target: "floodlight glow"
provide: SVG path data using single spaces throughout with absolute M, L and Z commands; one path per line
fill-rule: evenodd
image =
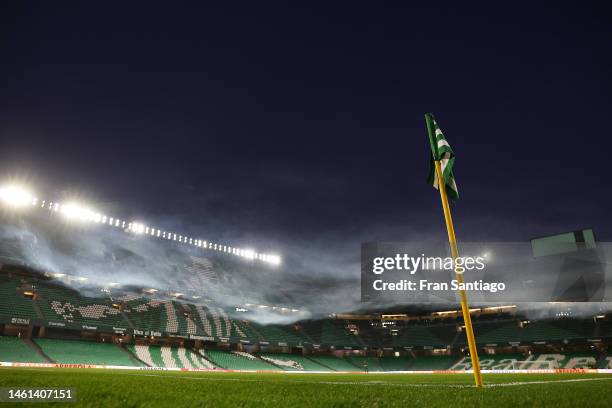
M 89 221 L 122 228 L 126 232 L 131 232 L 139 235 L 143 234 L 175 241 L 185 245 L 190 245 L 242 257 L 249 260 L 258 260 L 273 265 L 279 265 L 282 261 L 279 255 L 259 253 L 252 249 L 246 249 L 206 241 L 165 231 L 136 222 L 128 222 L 96 212 L 92 209 L 80 204 L 71 202 L 64 204 L 57 202 L 41 200 L 35 197 L 24 188 L 16 186 L 6 186 L 0 189 L 0 201 L 12 206 L 22 206 L 26 205 L 39 206 L 52 212 L 56 212 L 68 219 L 82 221 Z M 86 278 L 70 278 L 77 280 L 86 280 Z M 490 256 L 489 252 L 485 256 Z
M 143 224 L 137 223 L 131 223 L 129 228 L 133 233 L 138 234 L 143 234 L 145 230 L 145 226 Z
M 61 212 L 66 218 L 71 219 L 82 221 L 94 221 L 96 218 L 96 213 L 90 209 L 86 207 L 76 203 L 69 203 L 61 206 Z
M 6 186 L 0 189 L 0 199 L 6 204 L 10 206 L 18 207 L 22 207 L 26 205 L 34 203 L 35 198 L 33 196 L 29 191 L 22 187 L 16 186 Z
M 254 259 L 256 254 L 255 253 L 252 249 L 245 249 L 244 252 L 244 257 L 248 259 Z
M 268 255 L 266 261 L 274 265 L 279 265 L 281 262 L 281 258 L 277 255 Z

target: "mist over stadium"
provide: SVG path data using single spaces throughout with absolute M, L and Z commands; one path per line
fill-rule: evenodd
M 130 222 L 98 212 L 82 204 L 53 202 L 40 199 L 23 187 L 8 185 L 0 189 L 0 198 L 9 211 L 0 231 L 0 237 L 5 244 L 2 258 L 5 263 L 21 264 L 78 291 L 84 295 L 96 296 L 104 293 L 116 298 L 125 292 L 146 293 L 160 299 L 180 299 L 195 303 L 214 303 L 227 309 L 231 315 L 263 323 L 290 323 L 308 318 L 323 318 L 336 313 L 345 313 L 374 308 L 375 304 L 364 304 L 359 297 L 359 262 L 352 248 L 334 248 L 332 243 L 320 243 L 321 247 L 307 249 L 300 245 L 289 245 L 284 248 L 302 252 L 297 257 L 291 253 L 284 263 L 278 254 L 268 254 L 167 231 L 134 221 Z M 574 314 L 587 316 L 609 311 L 611 304 L 583 302 L 572 307 Z M 524 307 L 528 317 L 553 317 L 559 307 L 552 304 Z M 432 309 L 432 304 L 412 304 L 413 309 Z M 538 274 L 555 273 L 553 266 L 550 273 L 538 268 Z M 396 302 L 407 306 L 410 300 Z M 396 306 L 392 300 L 386 307 Z M 606 248 L 605 252 L 609 257 L 612 252 Z M 349 242 L 354 248 L 359 242 Z

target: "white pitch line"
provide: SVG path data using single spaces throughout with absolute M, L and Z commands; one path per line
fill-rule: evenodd
M 524 385 L 539 384 L 567 383 L 574 382 L 602 381 L 612 380 L 612 377 L 605 378 L 585 378 L 573 379 L 555 380 L 543 381 L 545 380 L 537 381 L 514 382 L 506 383 L 495 383 L 487 384 L 487 387 L 503 387 Z

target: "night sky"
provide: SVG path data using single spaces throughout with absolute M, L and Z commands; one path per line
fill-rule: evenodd
M 372 2 L 362 4 L 329 2 L 302 7 L 252 5 L 204 8 L 198 3 L 126 6 L 124 2 L 91 4 L 3 2 L 0 12 L 0 179 L 19 180 L 50 199 L 78 198 L 125 219 L 135 218 L 198 236 L 287 254 L 309 244 L 323 248 L 347 245 L 358 255 L 358 242 L 370 240 L 406 240 L 421 237 L 446 238 L 438 193 L 426 183 L 430 155 L 423 113 L 433 112 L 457 156 L 455 173 L 461 197 L 453 209 L 459 240 L 518 240 L 591 226 L 600 240 L 612 240 L 610 140 L 612 125 L 612 14 L 604 2 L 549 6 L 497 4 L 475 6 L 454 2 L 397 8 Z

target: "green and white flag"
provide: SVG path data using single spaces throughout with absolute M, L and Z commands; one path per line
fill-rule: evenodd
M 438 160 L 441 166 L 444 183 L 446 186 L 446 191 L 449 198 L 454 200 L 459 197 L 457 186 L 454 178 L 453 171 L 455 155 L 434 118 L 432 114 L 428 113 L 425 116 L 432 153 L 428 181 L 434 188 L 438 189 L 438 178 L 436 174 L 434 161 Z

